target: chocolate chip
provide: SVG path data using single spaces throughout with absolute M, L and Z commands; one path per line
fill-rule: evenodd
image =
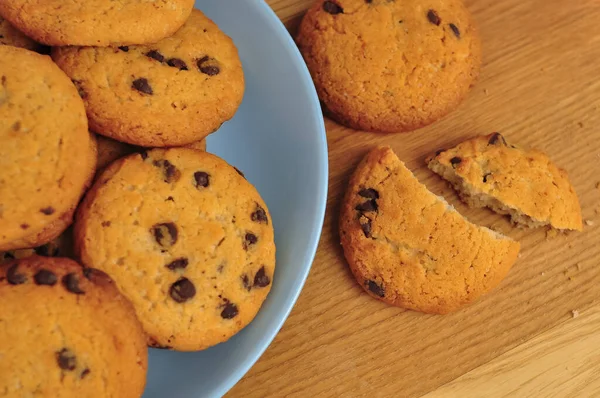
M 148 81 L 146 78 L 139 78 L 135 80 L 134 80 L 132 84 L 132 88 L 140 92 L 151 95 L 153 94 L 153 90 Z
M 258 237 L 254 234 L 250 232 L 247 232 L 245 235 L 244 242 L 243 244 L 244 250 L 247 250 L 250 245 L 253 245 L 257 243 L 258 239 Z
M 456 37 L 460 39 L 461 35 L 459 28 L 454 24 L 452 23 L 450 23 L 449 26 L 455 35 Z
M 84 369 L 80 375 L 80 379 L 83 379 L 92 372 L 90 370 L 89 368 L 85 368 L 87 369 Z
M 508 145 L 505 139 L 501 134 L 496 132 L 490 138 L 488 142 L 489 145 L 496 145 L 499 143 L 500 143 L 505 146 L 509 146 Z
M 363 189 L 358 192 L 359 195 L 366 198 L 373 199 L 378 199 L 379 197 L 379 193 L 375 189 L 369 188 L 367 189 Z
M 254 279 L 254 287 L 257 287 L 262 288 L 268 286 L 270 283 L 270 279 L 268 275 L 266 275 L 265 267 L 263 265 L 258 271 L 255 276 Z
M 234 166 L 235 171 L 241 176 L 245 178 L 246 178 L 243 172 L 237 168 L 235 167 Z
M 224 319 L 231 319 L 238 315 L 238 309 L 236 305 L 230 302 L 227 302 L 224 307 L 224 308 L 221 313 L 221 317 Z
M 21 224 L 20 227 L 20 228 L 25 230 L 29 228 L 30 227 L 29 224 L 23 223 L 25 224 Z
M 129 50 L 129 46 L 119 46 L 118 49 L 124 52 L 128 52 Z
M 355 209 L 362 212 L 367 212 L 376 211 L 378 210 L 378 206 L 376 201 L 373 198 L 372 200 L 368 200 L 365 202 L 361 204 L 357 205 Z
M 492 173 L 488 173 L 484 175 L 483 178 L 483 182 L 486 183 L 487 183 L 488 179 L 488 177 L 492 175 Z
M 255 222 L 268 224 L 268 218 L 266 212 L 261 206 L 257 204 L 257 210 L 254 211 L 251 215 L 251 220 Z
M 210 177 L 208 173 L 201 171 L 199 171 L 194 173 L 194 178 L 195 184 L 194 184 L 196 188 L 204 187 L 208 187 L 210 183 Z
M 86 293 L 79 287 L 79 279 L 76 273 L 70 273 L 68 274 L 67 274 L 62 278 L 62 282 L 66 289 L 70 292 L 76 294 L 82 294 Z
M 56 358 L 58 365 L 61 369 L 71 371 L 75 369 L 77 365 L 76 357 L 75 354 L 68 349 L 63 347 L 62 351 L 56 352 Z
M 328 13 L 332 15 L 336 15 L 342 13 L 343 13 L 343 8 L 339 5 L 332 1 L 325 1 L 323 4 L 323 10 Z
M 462 162 L 462 159 L 459 157 L 454 157 L 450 159 L 450 163 L 451 163 L 453 167 Z
M 158 61 L 162 63 L 163 61 L 164 63 L 165 57 L 157 50 L 150 50 L 145 54 L 146 56 Z
M 172 163 L 165 159 L 155 160 L 152 164 L 157 167 L 162 168 L 164 176 L 164 182 L 169 183 L 175 182 L 179 180 L 181 176 L 181 172 Z
M 437 26 L 439 26 L 441 22 L 441 20 L 436 11 L 431 9 L 430 9 L 427 14 L 427 19 L 428 17 L 429 22 Z
M 173 246 L 177 242 L 178 236 L 178 232 L 177 227 L 174 223 L 170 222 L 166 223 L 155 224 L 151 229 L 151 231 L 154 236 L 156 241 L 160 246 L 165 248 Z
M 57 277 L 54 273 L 50 271 L 45 269 L 40 269 L 34 276 L 35 283 L 38 285 L 42 285 L 53 286 L 57 283 Z
M 40 209 L 40 212 L 44 214 L 45 215 L 52 215 L 55 211 L 55 209 L 53 207 L 49 206 L 50 207 L 47 207 Z
M 383 286 L 378 284 L 372 280 L 368 280 L 365 284 L 369 291 L 379 297 L 383 297 L 385 296 L 385 292 Z
M 178 280 L 171 285 L 169 293 L 172 299 L 178 303 L 182 303 L 189 300 L 195 296 L 196 290 L 194 284 L 187 278 L 183 277 Z
M 188 70 L 188 68 L 186 64 L 183 60 L 176 58 L 172 58 L 167 61 L 167 64 L 172 67 L 178 68 L 180 70 Z
M 171 270 L 184 269 L 188 266 L 188 259 L 183 257 L 172 261 L 166 265 L 167 268 Z
M 109 227 L 111 225 L 111 221 L 103 221 L 101 224 L 102 227 Z
M 220 70 L 218 66 L 210 65 L 200 65 L 199 68 L 201 72 L 207 75 L 212 76 L 218 75 L 220 72 Z
M 248 290 L 246 291 L 250 291 L 252 287 L 251 283 L 250 285 L 250 280 L 248 276 L 249 275 L 244 274 L 241 278 L 244 288 Z
M 87 97 L 87 93 L 83 87 L 82 81 L 78 80 L 72 80 L 73 83 L 77 89 L 79 95 L 82 99 L 86 99 Z
M 6 277 L 9 284 L 14 285 L 19 285 L 24 283 L 27 281 L 27 277 L 25 275 L 18 272 L 18 263 L 15 263 L 15 264 L 8 268 L 7 272 L 6 273 Z
M 361 218 L 360 224 L 364 234 L 367 238 L 371 238 L 372 221 L 369 219 L 365 217 L 366 220 L 362 220 Z
M 174 196 L 168 196 L 166 200 L 164 201 L 170 201 L 175 202 L 175 201 L 173 197 Z
M 83 273 L 85 278 L 93 282 L 97 282 L 99 278 L 105 281 L 112 281 L 108 274 L 98 269 L 93 268 L 89 267 L 87 267 L 83 269 Z

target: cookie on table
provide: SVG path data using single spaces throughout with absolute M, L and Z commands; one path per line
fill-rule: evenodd
M 380 147 L 371 151 L 358 166 L 352 177 L 343 203 L 340 222 L 340 234 L 345 256 L 357 281 L 371 296 L 393 305 L 422 312 L 442 314 L 456 310 L 488 292 L 500 283 L 516 260 L 520 247 L 518 243 L 489 229 L 471 224 L 441 198 L 428 191 L 403 164 L 389 147 Z
M 146 337 L 132 307 L 106 275 L 96 270 L 85 269 L 70 259 L 33 256 L 19 260 L 14 260 L 0 267 L 0 359 L 0 389 L 4 397 L 140 397 L 146 381 L 147 357 Z
M 297 42 L 313 78 L 319 96 L 331 116 L 341 123 L 355 129 L 390 133 L 414 130 L 434 122 L 456 108 L 466 95 L 478 76 L 481 60 L 480 40 L 471 16 L 461 0 L 434 0 L 424 3 L 420 0 L 391 1 L 387 0 L 317 0 L 301 22 Z
M 544 152 L 533 149 L 528 150 L 509 145 L 504 137 L 497 132 L 489 135 L 476 137 L 447 150 L 441 150 L 425 159 L 429 168 L 451 183 L 465 202 L 472 207 L 487 207 L 501 214 L 509 215 L 515 224 L 528 227 L 550 226 L 560 230 L 582 230 L 582 217 L 578 197 L 565 171 L 557 167 Z
M 240 60 L 234 43 L 214 23 L 198 10 L 194 10 L 185 25 L 172 36 L 153 44 L 140 46 L 123 46 L 115 48 L 81 47 L 62 47 L 53 50 L 53 59 L 78 86 L 85 103 L 91 129 L 95 132 L 123 142 L 146 147 L 161 147 L 182 146 L 202 139 L 219 128 L 222 124 L 233 116 L 241 102 L 244 91 L 244 77 Z
M 85 265 L 103 270 L 112 277 L 123 294 L 131 300 L 153 346 L 185 351 L 200 350 L 227 340 L 250 322 L 258 311 L 270 290 L 275 266 L 275 249 L 272 223 L 267 207 L 254 187 L 233 167 L 214 155 L 185 148 L 153 149 L 123 158 L 113 163 L 103 172 L 87 195 L 79 209 L 74 231 L 76 252 Z
M 20 47 L 34 51 L 41 49 L 41 45 L 30 38 L 18 30 L 7 21 L 0 16 L 0 45 L 8 45 L 16 47 Z
M 122 0 L 116 3 L 110 0 L 65 1 L 61 0 L 1 0 L 0 5 L 0 14 L 20 30 L 41 43 L 52 46 L 80 45 L 85 46 L 102 46 L 152 43 L 171 35 L 180 28 L 189 16 L 195 0 L 168 0 L 154 1 Z
M 107 166 L 114 161 L 120 158 L 143 150 L 143 148 L 111 139 L 97 134 L 98 150 L 98 154 L 97 169 L 99 173 L 101 171 Z M 187 145 L 185 147 L 202 151 L 206 151 L 206 139 L 201 140 Z
M 39 246 L 58 236 L 70 223 L 75 207 L 94 174 L 96 161 L 96 150 L 95 141 L 88 131 L 84 106 L 75 87 L 68 78 L 49 58 L 27 50 L 10 46 L 0 46 L 0 157 L 2 164 L 0 175 L 0 251 Z

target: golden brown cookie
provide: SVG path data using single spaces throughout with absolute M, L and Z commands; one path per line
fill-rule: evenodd
M 340 222 L 340 234 L 345 256 L 359 284 L 372 296 L 390 304 L 422 312 L 444 314 L 458 309 L 488 292 L 500 283 L 516 260 L 519 250 L 519 243 L 488 229 L 471 224 L 441 198 L 436 196 L 420 183 L 398 158 L 389 147 L 380 147 L 371 151 L 364 159 L 353 174 L 343 203 Z
M 35 51 L 39 50 L 41 47 L 39 43 L 37 43 L 18 30 L 7 21 L 0 16 L 0 45 L 7 45 L 24 48 Z
M 565 171 L 554 165 L 547 155 L 535 149 L 527 150 L 510 145 L 500 133 L 494 133 L 489 135 L 476 137 L 447 150 L 441 150 L 425 159 L 429 168 L 450 182 L 467 204 L 472 207 L 488 207 L 501 214 L 509 214 L 513 222 L 522 226 L 535 227 L 548 225 L 554 228 L 564 230 L 582 230 L 581 211 L 577 195 Z
M 140 397 L 145 386 L 147 363 L 147 350 L 144 333 L 131 305 L 118 291 L 111 280 L 104 273 L 90 269 L 84 270 L 80 265 L 69 259 L 34 256 L 19 260 L 14 260 L 0 267 L 0 363 L 0 392 L 3 397 Z
M 171 37 L 150 45 L 136 46 L 122 46 L 118 48 L 76 47 L 65 47 L 52 50 L 54 60 L 76 83 L 85 102 L 91 130 L 122 142 L 147 147 L 159 147 L 182 146 L 202 139 L 219 128 L 222 124 L 233 116 L 241 102 L 244 91 L 244 77 L 236 46 L 215 24 L 198 10 L 194 10 L 186 24 Z
M 0 14 L 27 35 L 42 43 L 52 46 L 78 45 L 87 46 L 102 46 L 152 43 L 169 36 L 179 29 L 189 16 L 195 0 L 168 0 L 154 1 L 122 0 L 118 1 L 102 0 L 69 1 L 57 0 L 1 0 L 0 5 Z
M 76 252 L 85 265 L 106 271 L 112 277 L 123 294 L 131 300 L 153 346 L 185 351 L 204 349 L 228 339 L 252 321 L 270 290 L 275 266 L 275 250 L 272 223 L 266 205 L 256 190 L 235 169 L 219 158 L 205 152 L 183 148 L 152 150 L 123 158 L 111 164 L 97 180 L 80 207 L 75 226 Z
M 83 104 L 73 84 L 49 58 L 24 49 L 8 46 L 0 46 L 0 158 L 2 162 L 0 169 L 0 251 L 38 246 L 56 237 L 70 224 L 72 214 L 80 198 L 94 174 L 96 161 L 95 142 L 87 130 L 87 122 Z
M 434 122 L 456 108 L 477 78 L 481 61 L 480 41 L 471 16 L 461 0 L 432 0 L 424 3 L 420 0 L 391 1 L 387 0 L 317 0 L 301 22 L 297 42 L 311 73 L 320 98 L 331 115 L 340 122 L 354 129 L 394 133 L 414 130 Z

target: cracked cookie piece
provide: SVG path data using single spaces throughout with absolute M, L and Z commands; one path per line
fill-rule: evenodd
M 85 46 L 100 46 L 153 43 L 171 35 L 180 28 L 189 16 L 194 4 L 194 0 L 167 0 L 155 1 L 121 0 L 117 2 L 110 0 L 65 1 L 61 0 L 1 0 L 0 5 L 0 14 L 20 30 L 41 43 L 52 46 L 80 45 Z
M 34 51 L 41 49 L 41 45 L 30 38 L 18 30 L 7 21 L 0 15 L 0 45 L 8 45 L 16 47 L 19 47 Z
M 476 137 L 447 150 L 441 150 L 425 159 L 429 168 L 446 180 L 456 189 L 463 201 L 472 207 L 488 207 L 500 214 L 509 215 L 513 223 L 527 227 L 549 226 L 561 230 L 582 230 L 582 220 L 581 211 L 577 195 L 565 171 L 557 167 L 544 152 L 533 149 L 527 150 L 510 145 L 500 133 L 494 133 L 489 135 Z
M 147 363 L 146 337 L 130 303 L 121 295 L 112 281 L 102 272 L 91 269 L 85 269 L 70 259 L 33 256 L 19 260 L 14 260 L 0 267 L 0 363 L 0 389 L 2 397 L 140 397 L 145 386 Z
M 345 256 L 358 283 L 372 296 L 392 305 L 428 313 L 443 314 L 456 310 L 490 291 L 502 281 L 517 258 L 520 247 L 518 243 L 489 229 L 471 224 L 445 201 L 432 193 L 415 178 L 389 147 L 380 147 L 371 151 L 358 166 L 351 179 L 342 207 L 340 222 L 340 234 Z
M 272 221 L 265 203 L 252 185 L 233 167 L 214 155 L 185 148 L 153 149 L 117 160 L 104 171 L 87 195 L 79 209 L 75 226 L 75 250 L 85 265 L 103 270 L 112 277 L 123 294 L 131 300 L 148 335 L 150 346 L 186 351 L 199 350 L 227 340 L 252 321 L 270 290 L 275 266 L 275 249 Z
M 84 106 L 73 84 L 50 58 L 24 49 L 10 46 L 0 46 L 0 251 L 40 246 L 52 240 L 70 225 L 75 207 L 94 174 L 96 162 L 96 148 L 95 141 L 88 131 Z
M 419 0 L 392 1 L 388 0 L 318 0 L 305 16 L 300 26 L 297 42 L 310 71 L 320 98 L 331 116 L 342 124 L 355 129 L 390 133 L 410 131 L 431 124 L 456 108 L 466 95 L 478 76 L 481 60 L 480 41 L 471 16 L 461 0 L 434 0 L 425 3 Z
M 242 100 L 244 89 L 244 77 L 241 64 L 235 44 L 209 19 L 198 10 L 194 10 L 185 25 L 172 36 L 153 44 L 138 46 L 123 46 L 111 48 L 85 47 L 65 47 L 53 49 L 53 59 L 74 81 L 85 104 L 91 130 L 119 141 L 146 147 L 159 147 L 182 146 L 202 139 L 219 128 L 221 124 L 233 117 Z

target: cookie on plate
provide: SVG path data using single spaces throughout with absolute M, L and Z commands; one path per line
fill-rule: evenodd
M 389 147 L 380 147 L 371 151 L 358 166 L 352 177 L 343 203 L 340 222 L 340 234 L 345 256 L 358 282 L 371 296 L 393 305 L 428 313 L 444 314 L 458 309 L 488 292 L 500 283 L 516 260 L 520 247 L 518 243 L 489 229 L 471 224 L 441 198 L 433 194 L 415 178 Z
M 439 119 L 457 107 L 477 79 L 481 61 L 480 41 L 471 16 L 461 0 L 434 0 L 424 3 L 420 0 L 391 1 L 387 0 L 318 0 L 305 16 L 300 26 L 297 42 L 313 78 L 320 98 L 333 118 L 353 129 L 392 133 L 415 130 Z
M 40 44 L 36 42 L 18 30 L 7 21 L 0 16 L 0 45 L 7 45 L 24 48 L 29 50 L 36 51 L 41 48 Z
M 254 187 L 226 162 L 211 154 L 184 148 L 152 150 L 123 158 L 113 163 L 103 172 L 85 198 L 78 212 L 74 233 L 76 252 L 85 265 L 103 270 L 111 276 L 125 296 L 131 300 L 153 346 L 185 351 L 203 349 L 227 340 L 250 322 L 259 310 L 270 289 L 275 266 L 275 249 L 272 223 L 267 207 Z
M 80 45 L 85 46 L 100 46 L 134 44 L 152 43 L 171 35 L 180 28 L 189 16 L 195 0 L 167 0 L 155 1 L 121 0 L 117 2 L 106 0 L 66 1 L 60 0 L 1 0 L 0 5 L 0 14 L 20 30 L 41 43 L 52 46 Z
M 122 46 L 118 48 L 76 47 L 62 47 L 53 50 L 53 59 L 78 86 L 85 103 L 91 129 L 95 132 L 123 142 L 146 147 L 159 147 L 182 146 L 202 139 L 219 128 L 222 124 L 233 116 L 241 102 L 244 91 L 244 76 L 237 50 L 231 39 L 227 36 L 209 19 L 198 10 L 194 10 L 185 25 L 172 36 L 153 44 L 140 46 Z
M 14 260 L 0 267 L 0 359 L 0 390 L 5 397 L 140 397 L 144 389 L 147 365 L 147 351 L 145 335 L 131 305 L 119 292 L 110 279 L 104 273 L 90 269 L 84 270 L 80 265 L 69 259 L 34 256 L 19 260 Z
M 509 145 L 504 137 L 497 132 L 489 135 L 476 137 L 447 150 L 441 150 L 425 159 L 429 168 L 450 182 L 465 202 L 472 207 L 487 207 L 501 214 L 510 215 L 512 221 L 518 225 L 530 227 L 549 226 L 561 230 L 582 230 L 582 215 L 577 195 L 565 171 L 557 167 L 544 152 L 533 149 L 528 150 Z
M 98 172 L 102 171 L 107 166 L 114 161 L 120 158 L 131 154 L 135 152 L 139 152 L 143 150 L 143 148 L 111 139 L 97 134 L 98 150 L 98 155 L 97 168 Z M 206 151 L 206 139 L 201 140 L 185 146 L 186 147 L 202 151 Z
M 67 77 L 49 58 L 24 49 L 10 46 L 0 46 L 0 160 L 0 251 L 43 245 L 56 237 L 70 224 L 75 207 L 94 174 L 96 161 L 95 141 L 88 131 L 84 106 L 75 87 Z

